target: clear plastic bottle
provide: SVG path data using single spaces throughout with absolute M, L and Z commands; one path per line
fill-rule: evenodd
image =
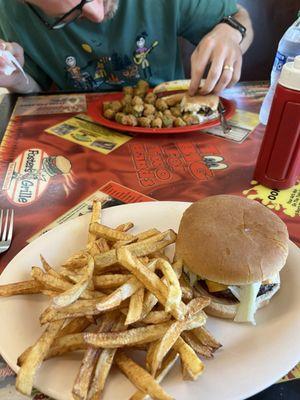
M 279 43 L 278 49 L 272 71 L 271 76 L 270 88 L 264 100 L 261 108 L 259 117 L 262 124 L 267 125 L 271 107 L 277 84 L 283 65 L 287 62 L 293 61 L 297 55 L 300 55 L 300 9 L 298 15 L 298 20 L 286 31 Z

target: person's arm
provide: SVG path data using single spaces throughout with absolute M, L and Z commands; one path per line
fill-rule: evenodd
M 41 88 L 37 82 L 28 74 L 26 74 L 27 80 L 26 79 L 19 69 L 15 71 L 10 75 L 5 75 L 3 71 L 6 62 L 0 56 L 0 87 L 3 87 L 7 89 L 11 92 L 20 93 L 24 94 L 36 92 L 40 92 Z M 10 51 L 18 61 L 23 68 L 24 62 L 24 53 L 22 47 L 15 43 L 10 43 L 0 40 L 0 49 Z
M 243 25 L 247 30 L 245 38 L 243 40 L 240 45 L 243 54 L 248 50 L 251 45 L 253 41 L 254 35 L 254 33 L 251 20 L 249 14 L 245 8 L 240 5 L 237 5 L 239 11 L 234 15 L 235 19 Z
M 240 23 L 246 27 L 247 31 L 245 38 L 242 41 L 242 36 L 239 31 L 224 23 L 219 23 L 200 41 L 193 54 L 191 60 L 191 83 L 189 91 L 191 95 L 195 94 L 198 88 L 207 66 L 210 64 L 210 68 L 208 74 L 205 84 L 201 90 L 202 95 L 212 92 L 218 93 L 227 87 L 234 85 L 240 79 L 242 64 L 242 54 L 247 51 L 251 44 L 253 39 L 253 31 L 251 21 L 248 12 L 238 4 L 238 12 L 233 15 Z

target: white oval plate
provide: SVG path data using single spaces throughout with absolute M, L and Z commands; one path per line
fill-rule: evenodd
M 204 360 L 206 367 L 204 374 L 195 382 L 182 381 L 178 365 L 168 376 L 162 385 L 175 399 L 238 400 L 244 399 L 260 391 L 274 383 L 296 365 L 300 358 L 300 314 L 299 310 L 300 298 L 300 250 L 290 242 L 290 253 L 286 265 L 281 274 L 282 286 L 279 292 L 272 300 L 269 306 L 257 312 L 257 327 L 246 325 L 209 317 L 208 328 L 224 346 L 217 352 L 213 360 Z M 87 235 L 88 223 L 90 216 L 86 215 L 70 221 L 50 231 L 27 246 L 12 260 L 0 277 L 0 284 L 24 280 L 29 278 L 31 265 L 40 265 L 39 254 L 43 255 L 52 265 L 57 266 L 72 254 L 85 246 Z M 28 295 L 0 299 L 0 353 L 14 371 L 18 370 L 16 363 L 18 356 L 39 337 L 42 331 L 38 321 L 39 316 L 48 303 L 44 296 L 37 295 Z M 163 230 L 169 228 L 177 230 L 181 215 L 190 203 L 172 202 L 149 202 L 112 207 L 103 211 L 103 223 L 112 227 L 131 220 L 135 223 L 135 231 L 141 231 L 153 227 Z M 81 356 L 79 352 L 44 362 L 37 374 L 35 384 L 38 389 L 57 400 L 68 400 L 72 398 L 71 393 L 72 385 L 79 367 Z M 130 397 L 135 391 L 129 381 L 116 371 L 111 371 L 103 399 L 123 400 Z

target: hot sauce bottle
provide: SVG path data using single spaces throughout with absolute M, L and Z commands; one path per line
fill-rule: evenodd
M 274 189 L 286 189 L 296 184 L 298 178 L 300 173 L 300 55 L 293 61 L 284 65 L 275 93 L 272 105 L 269 120 L 265 132 L 262 144 L 255 169 L 254 178 L 264 186 Z

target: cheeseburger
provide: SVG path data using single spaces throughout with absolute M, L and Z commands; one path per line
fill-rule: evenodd
M 217 317 L 233 319 L 237 322 L 250 322 L 255 324 L 255 314 L 256 310 L 268 304 L 270 300 L 280 287 L 280 281 L 279 272 L 285 264 L 288 253 L 288 233 L 285 225 L 278 216 L 260 203 L 242 197 L 230 195 L 218 195 L 203 199 L 191 205 L 184 213 L 180 223 L 176 246 L 176 255 L 183 259 L 185 271 L 198 294 L 210 297 L 211 303 L 206 309 L 207 313 Z

